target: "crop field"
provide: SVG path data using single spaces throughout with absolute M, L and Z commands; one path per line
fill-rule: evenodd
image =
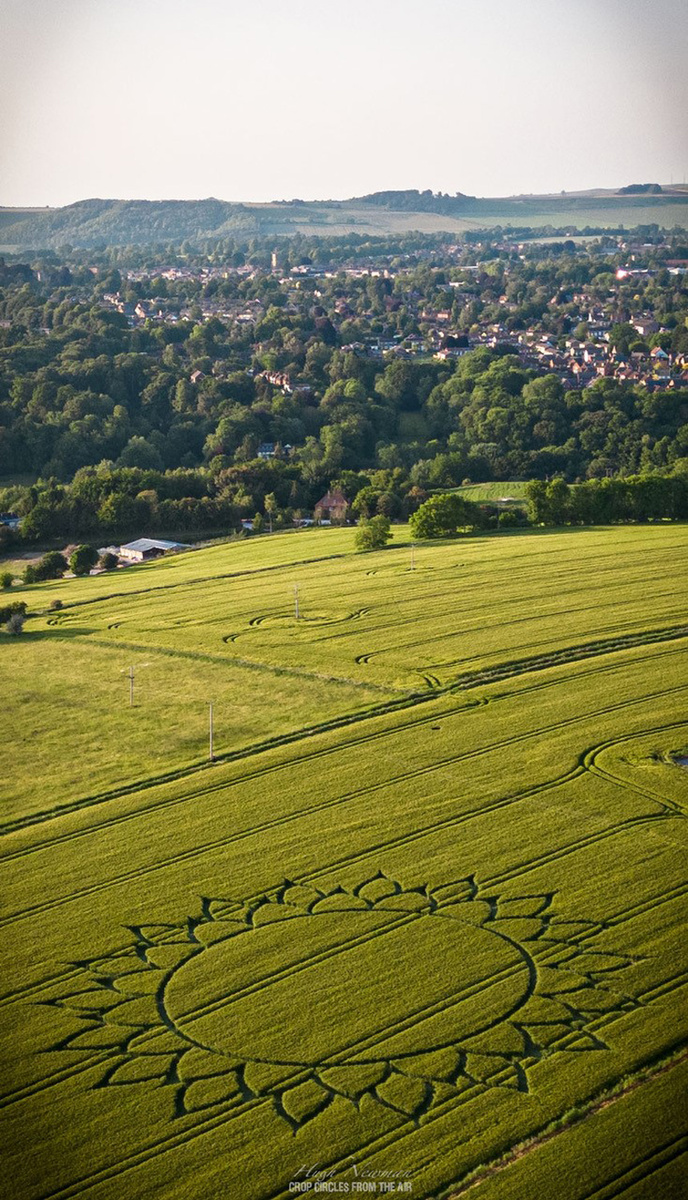
M 673 1200 L 686 1190 L 686 1140 L 682 1118 L 688 1018 L 685 921 L 688 773 L 674 761 L 688 749 L 688 625 L 685 580 L 686 527 L 663 525 L 544 533 L 527 531 L 412 546 L 403 526 L 385 551 L 356 555 L 351 530 L 322 530 L 233 543 L 102 576 L 15 589 L 33 613 L 21 638 L 0 640 L 6 730 L 3 742 L 0 1046 L 6 1194 L 24 1200 L 117 1199 L 286 1200 L 296 1183 L 354 1194 L 407 1194 L 419 1200 L 468 1194 L 480 1200 Z M 215 763 L 207 762 L 207 702 L 215 703 Z M 133 664 L 136 684 L 130 708 L 126 670 Z

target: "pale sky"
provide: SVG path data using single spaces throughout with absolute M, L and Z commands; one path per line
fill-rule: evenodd
M 0 205 L 60 205 L 91 197 L 252 200 L 344 198 L 377 190 L 415 187 L 488 196 L 620 186 L 631 182 L 680 182 L 688 176 L 688 2 L 682 0 L 334 0 L 0 0 Z

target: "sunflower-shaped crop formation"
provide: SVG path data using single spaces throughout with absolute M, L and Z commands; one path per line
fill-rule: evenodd
M 151 1083 L 173 1087 L 176 1116 L 268 1102 L 295 1132 L 339 1097 L 359 1107 L 365 1097 L 418 1123 L 430 1108 L 466 1088 L 509 1087 L 528 1092 L 528 1070 L 540 1059 L 559 1050 L 606 1049 L 598 1031 L 608 1014 L 637 1007 L 638 1001 L 621 990 L 621 974 L 633 961 L 623 954 L 593 949 L 603 923 L 558 919 L 551 894 L 501 896 L 483 893 L 472 876 L 440 887 L 405 887 L 380 872 L 348 890 L 290 883 L 246 903 L 221 898 L 203 899 L 199 914 L 176 924 L 133 926 L 134 945 L 111 957 L 81 961 L 83 988 L 48 1000 L 79 1018 L 79 1028 L 54 1046 L 102 1056 L 105 1070 L 97 1086 Z

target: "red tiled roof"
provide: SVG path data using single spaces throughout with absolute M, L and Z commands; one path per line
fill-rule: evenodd
M 326 493 L 317 503 L 315 507 L 330 508 L 334 508 L 342 506 L 348 507 L 348 502 L 339 488 Z

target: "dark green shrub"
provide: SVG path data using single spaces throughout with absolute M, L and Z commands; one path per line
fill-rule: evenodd
M 77 547 L 69 558 L 69 565 L 74 574 L 78 576 L 87 575 L 98 561 L 98 554 L 95 548 L 87 544 L 82 544 Z
M 56 551 L 47 552 L 35 567 L 35 577 L 37 581 L 41 581 L 61 578 L 69 567 L 66 558 L 60 553 Z

